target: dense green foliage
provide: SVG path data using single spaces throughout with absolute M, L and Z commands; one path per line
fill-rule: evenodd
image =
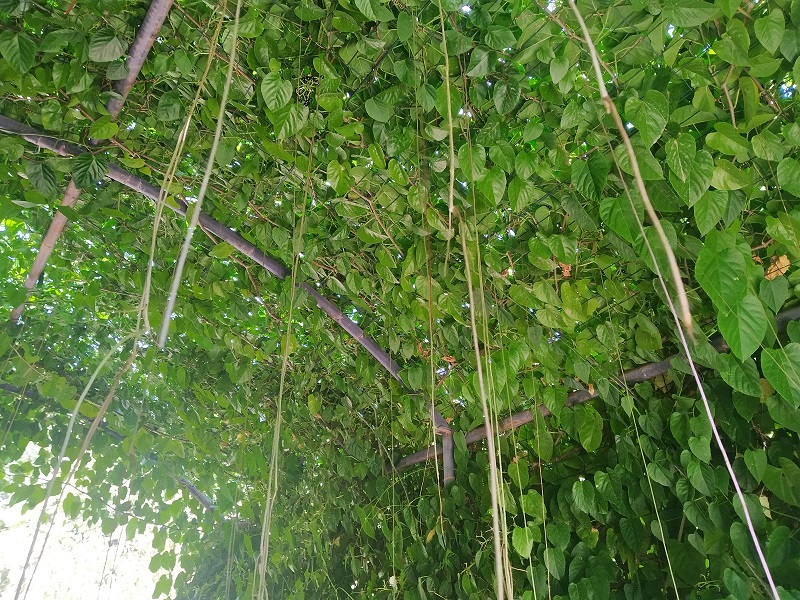
M 543 7 L 531 1 L 369 0 L 245 0 L 236 41 L 232 34 L 233 6 L 182 0 L 173 7 L 117 123 L 106 116 L 111 81 L 125 76 L 124 56 L 148 6 L 131 0 L 67 1 L 0 0 L 0 114 L 93 151 L 64 159 L 0 131 L 0 301 L 5 315 L 25 299 L 23 282 L 70 177 L 84 190 L 77 208 L 61 210 L 71 219 L 19 324 L 0 330 L 2 461 L 9 466 L 0 489 L 31 508 L 41 502 L 76 399 L 104 354 L 135 328 L 149 258 L 153 203 L 104 177 L 111 162 L 159 185 L 206 67 L 217 20 L 225 21 L 166 203 L 197 195 L 219 112 L 231 44 L 239 46 L 222 138 L 203 210 L 285 264 L 339 306 L 402 365 L 406 390 L 290 282 L 277 279 L 212 236 L 195 234 L 165 351 L 145 335 L 108 415 L 63 501 L 64 512 L 133 534 L 151 525 L 157 531 L 152 569 L 172 569 L 179 541 L 181 576 L 164 575 L 155 591 L 185 598 L 249 597 L 261 529 L 283 350 L 290 347 L 280 440 L 279 493 L 271 525 L 269 584 L 272 597 L 485 598 L 494 593 L 487 451 L 482 443 L 467 448 L 464 434 L 483 424 L 470 315 L 473 308 L 494 418 L 545 404 L 552 415 L 500 436 L 505 514 L 517 598 L 764 598 L 770 594 L 685 357 L 674 358 L 667 376 L 627 389 L 614 375 L 679 353 L 677 333 L 645 241 L 664 270 L 665 254 L 650 226 L 638 229 L 644 211 L 619 134 L 604 109 L 575 16 L 560 0 Z M 605 83 L 629 130 L 647 188 L 680 264 L 696 324 L 693 350 L 726 447 L 782 598 L 800 598 L 800 325 L 776 329 L 774 315 L 796 306 L 800 292 L 800 124 L 796 123 L 800 54 L 800 1 L 639 0 L 578 3 L 603 62 Z M 384 464 L 429 445 L 434 437 L 426 406 L 431 398 L 455 430 L 456 482 L 440 486 L 434 462 L 387 476 Z M 170 213 L 158 232 L 149 320 L 157 328 L 186 224 Z M 101 373 L 80 413 L 91 420 L 132 346 L 129 341 Z M 566 408 L 566 396 L 574 389 L 597 390 L 598 400 Z M 464 261 L 469 262 L 478 299 L 470 308 Z M 460 217 L 449 212 L 451 150 L 457 161 L 452 199 Z M 215 511 L 204 508 L 182 477 L 213 500 Z M 706 340 L 717 333 L 730 351 L 719 355 Z M 30 441 L 42 448 L 35 458 L 19 460 Z M 87 419 L 67 452 L 75 458 Z M 285 336 L 292 301 L 292 334 Z

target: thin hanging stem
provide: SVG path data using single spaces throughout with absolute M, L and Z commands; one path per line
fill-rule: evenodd
M 236 59 L 239 22 L 239 17 L 242 4 L 242 0 L 238 0 L 235 12 L 231 38 L 232 42 L 231 55 L 219 108 L 219 112 L 214 137 L 202 182 L 195 205 L 192 207 L 190 220 L 182 248 L 177 262 L 157 344 L 159 348 L 163 349 L 165 345 L 170 323 L 182 277 L 182 273 L 194 232 L 199 220 L 203 203 L 214 167 L 215 159 L 223 129 L 225 112 Z

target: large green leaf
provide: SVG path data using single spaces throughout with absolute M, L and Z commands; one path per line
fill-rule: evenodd
M 277 73 L 269 73 L 262 79 L 261 86 L 261 92 L 266 105 L 270 110 L 275 111 L 280 109 L 287 105 L 291 98 L 293 87 L 291 82 L 285 80 Z
M 711 183 L 714 170 L 714 161 L 710 153 L 704 150 L 696 151 L 695 156 L 689 167 L 689 173 L 687 178 L 682 180 L 675 175 L 670 175 L 670 183 L 681 198 L 691 207 L 709 187 Z
M 108 27 L 104 27 L 93 34 L 89 46 L 89 59 L 96 62 L 108 62 L 116 60 L 125 54 L 126 46 L 124 42 L 117 35 L 114 29 Z
M 718 369 L 724 381 L 730 385 L 733 389 L 750 396 L 759 397 L 761 393 L 761 386 L 758 371 L 754 361 L 750 359 L 746 359 L 742 362 L 732 355 L 728 354 L 723 354 L 718 357 Z
M 785 246 L 788 251 L 794 256 L 800 258 L 800 211 L 795 211 L 791 213 L 782 213 L 776 218 L 771 216 L 766 218 L 767 230 L 771 237 Z
M 649 90 L 642 99 L 632 97 L 627 100 L 625 106 L 625 116 L 637 129 L 646 146 L 650 147 L 659 139 L 666 126 L 669 115 L 669 108 L 667 99 L 662 93 L 655 90 Z
M 17 73 L 24 74 L 30 70 L 34 63 L 36 52 L 36 46 L 32 39 L 26 34 L 22 32 L 16 33 L 9 31 L 3 31 L 0 35 L 0 54 Z
M 786 158 L 779 163 L 777 170 L 777 180 L 781 190 L 788 192 L 796 197 L 800 198 L 800 162 L 792 158 Z
M 501 168 L 494 166 L 484 172 L 484 173 L 477 183 L 478 187 L 489 200 L 494 204 L 499 204 L 504 196 L 506 188 L 506 178 L 505 174 Z
M 666 144 L 666 149 L 667 163 L 672 173 L 682 182 L 686 182 L 690 176 L 692 167 L 696 154 L 696 147 L 694 138 L 689 134 L 683 134 L 678 137 L 668 141 Z
M 351 189 L 353 182 L 349 170 L 346 165 L 341 164 L 336 159 L 327 164 L 327 177 L 330 184 L 338 194 L 343 195 Z
M 757 19 L 754 24 L 754 28 L 756 36 L 759 41 L 771 54 L 775 52 L 780 45 L 783 38 L 785 25 L 784 15 L 780 9 L 774 8 L 767 16 Z
M 524 559 L 529 559 L 534 543 L 541 540 L 541 535 L 538 527 L 533 525 L 529 525 L 526 527 L 515 527 L 512 534 L 512 544 L 516 552 Z
M 364 106 L 369 116 L 379 122 L 388 122 L 393 113 L 392 106 L 383 100 L 376 98 L 370 98 L 366 101 Z
M 640 238 L 640 227 L 639 223 L 642 223 L 644 218 L 644 208 L 642 203 L 634 201 L 631 207 L 632 200 L 625 196 L 615 198 L 604 198 L 600 203 L 599 209 L 601 219 L 614 233 L 631 243 Z
M 97 155 L 90 153 L 83 153 L 74 160 L 72 170 L 72 174 L 75 185 L 80 189 L 91 189 L 97 186 L 105 177 L 108 171 L 108 159 L 103 155 Z
M 448 30 L 446 33 L 446 44 L 448 55 L 455 56 L 465 53 L 472 49 L 473 45 L 473 40 L 456 30 Z
M 494 104 L 499 114 L 504 115 L 510 113 L 516 106 L 519 101 L 521 94 L 520 86 L 515 82 L 509 81 L 497 84 L 494 89 Z
M 747 293 L 747 274 L 744 257 L 738 249 L 719 247 L 709 244 L 707 238 L 707 245 L 700 251 L 695 268 L 695 278 L 718 309 L 730 313 L 734 313 L 734 308 Z
M 759 298 L 754 293 L 748 293 L 732 306 L 730 311 L 721 309 L 718 316 L 718 323 L 720 331 L 734 354 L 743 361 L 753 354 L 760 345 L 766 334 L 769 324 L 767 315 Z
M 711 190 L 702 195 L 693 206 L 694 214 L 696 223 L 701 236 L 705 236 L 721 219 L 725 213 L 728 204 L 729 192 L 721 190 Z
M 664 5 L 663 15 L 667 23 L 671 24 L 678 27 L 694 27 L 721 16 L 721 10 L 713 4 L 699 0 L 672 0 Z
M 288 108 L 281 109 L 285 111 L 278 130 L 278 139 L 284 139 L 297 133 L 304 128 L 308 120 L 309 110 L 306 106 L 296 103 L 291 103 Z
M 761 356 L 762 371 L 769 382 L 779 394 L 796 409 L 800 406 L 800 344 L 793 342 L 780 349 L 764 349 Z
M 52 199 L 56 197 L 58 192 L 58 182 L 56 174 L 46 163 L 35 161 L 27 161 L 25 168 L 26 175 L 34 188 L 40 193 L 47 198 Z
M 606 155 L 601 153 L 592 153 L 584 160 L 573 160 L 571 167 L 571 177 L 572 183 L 578 191 L 588 198 L 594 200 L 599 200 L 605 187 L 610 168 L 610 161 Z
M 493 49 L 502 51 L 506 50 L 510 50 L 514 48 L 516 44 L 516 38 L 512 31 L 506 27 L 501 25 L 491 25 L 487 28 L 484 39 L 487 46 Z

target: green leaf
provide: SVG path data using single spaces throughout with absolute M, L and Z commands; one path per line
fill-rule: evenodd
M 96 155 L 87 152 L 78 156 L 74 160 L 72 170 L 72 174 L 75 185 L 80 189 L 94 189 L 100 181 L 104 179 L 108 171 L 108 159 L 102 155 Z
M 762 449 L 746 449 L 744 455 L 744 460 L 748 469 L 757 482 L 761 483 L 767 464 L 767 457 L 766 452 Z
M 702 494 L 706 496 L 711 496 L 715 490 L 716 482 L 713 471 L 709 465 L 699 462 L 695 460 L 691 460 L 687 466 L 687 475 L 691 484 Z
M 764 349 L 761 356 L 761 366 L 765 377 L 775 390 L 795 409 L 800 406 L 800 344 L 792 342 L 779 349 Z
M 534 184 L 528 181 L 524 181 L 515 176 L 508 185 L 508 195 L 511 207 L 516 212 L 522 211 L 533 202 L 540 198 L 544 193 L 535 187 Z
M 684 201 L 691 207 L 710 186 L 714 169 L 714 161 L 710 153 L 705 150 L 701 150 L 696 152 L 695 158 L 691 163 L 689 170 L 689 178 L 683 181 L 675 177 L 670 177 L 670 182 L 673 188 Z
M 597 511 L 595 496 L 595 489 L 592 483 L 588 480 L 583 479 L 574 482 L 572 488 L 572 499 L 579 511 L 588 514 L 593 514 Z
M 715 165 L 711 180 L 711 186 L 723 190 L 735 190 L 743 188 L 751 184 L 751 178 L 749 172 L 739 169 L 726 159 L 718 158 Z
M 89 44 L 89 60 L 96 62 L 108 62 L 116 60 L 125 54 L 126 47 L 123 41 L 117 37 L 115 30 L 109 27 L 106 27 L 99 30 L 93 35 Z
M 53 169 L 43 162 L 31 161 L 27 161 L 25 167 L 27 177 L 34 189 L 44 196 L 49 199 L 55 198 L 59 190 L 57 177 Z
M 743 361 L 749 357 L 759 347 L 767 332 L 769 321 L 760 299 L 754 293 L 747 293 L 734 307 L 731 312 L 720 310 L 718 317 L 718 326 L 726 341 L 735 355 Z
M 326 14 L 326 10 L 307 0 L 303 0 L 295 7 L 294 12 L 297 17 L 303 21 L 314 21 L 323 18 Z
M 800 198 L 800 162 L 792 158 L 786 158 L 779 163 L 777 170 L 777 180 L 781 190 L 788 192 L 794 196 Z
M 772 279 L 762 279 L 759 286 L 759 296 L 762 301 L 773 313 L 777 314 L 791 295 L 789 288 L 788 280 L 784 277 L 778 276 Z
M 412 18 L 406 11 L 399 11 L 397 19 L 397 35 L 401 42 L 406 42 L 413 36 L 414 28 L 414 23 Z
M 486 152 L 483 146 L 466 143 L 459 148 L 457 155 L 458 159 L 458 163 L 464 176 L 468 182 L 476 181 L 485 173 Z
M 262 80 L 260 88 L 266 105 L 269 110 L 274 111 L 278 110 L 287 105 L 291 98 L 293 89 L 292 83 L 288 81 L 283 80 L 278 73 L 268 73 Z
M 667 164 L 674 175 L 682 182 L 686 182 L 690 176 L 691 172 L 691 168 L 696 155 L 696 147 L 694 138 L 689 134 L 683 134 L 676 138 L 667 141 L 666 148 Z
M 504 140 L 499 140 L 489 148 L 489 156 L 493 163 L 502 168 L 506 173 L 510 173 L 514 171 L 515 152 L 511 144 Z
M 350 172 L 347 166 L 340 163 L 336 160 L 327 163 L 327 179 L 333 189 L 340 195 L 344 195 L 352 188 L 353 182 Z
M 570 62 L 568 57 L 562 54 L 561 56 L 557 57 L 550 62 L 550 75 L 553 82 L 555 84 L 559 83 L 567 73 L 570 66 Z
M 484 172 L 483 176 L 478 180 L 477 185 L 481 191 L 495 206 L 501 202 L 506 190 L 506 175 L 500 167 L 494 166 Z
M 594 152 L 588 155 L 587 160 L 573 160 L 571 167 L 571 179 L 572 183 L 579 192 L 589 199 L 595 200 L 599 200 L 605 187 L 611 164 L 607 156 L 599 152 Z
M 91 126 L 89 130 L 89 135 L 91 139 L 101 140 L 113 138 L 117 134 L 119 127 L 117 123 L 112 122 L 109 116 L 103 116 L 96 120 Z
M 183 109 L 180 100 L 180 96 L 178 90 L 174 90 L 163 94 L 159 100 L 156 113 L 157 117 L 160 121 L 169 122 L 180 119 L 183 113 Z
M 514 48 L 516 44 L 516 38 L 512 31 L 506 27 L 498 25 L 490 25 L 487 29 L 485 34 L 484 41 L 490 48 L 501 51 Z
M 642 179 L 645 181 L 657 181 L 663 179 L 663 170 L 661 164 L 655 157 L 641 136 L 634 136 L 631 141 L 635 157 L 637 161 Z M 626 148 L 623 144 L 619 144 L 613 151 L 615 160 L 622 171 L 633 176 L 633 169 L 631 161 Z
M 692 454 L 704 463 L 709 463 L 711 459 L 710 438 L 704 437 L 699 437 L 691 436 L 688 441 L 688 444 Z
M 791 213 L 782 213 L 776 218 L 770 216 L 766 217 L 767 231 L 772 238 L 785 246 L 789 253 L 800 259 L 800 211 L 794 211 Z
M 375 10 L 373 6 L 373 0 L 355 0 L 356 6 L 361 13 L 368 19 L 373 21 L 378 19 Z
M 728 204 L 729 192 L 721 190 L 711 190 L 702 195 L 694 205 L 693 209 L 696 223 L 701 236 L 705 236 L 708 232 L 716 226 L 724 214 Z
M 457 56 L 471 50 L 473 46 L 473 42 L 472 38 L 468 37 L 456 30 L 447 30 L 445 36 L 448 55 L 453 56 Z
M 514 527 L 512 535 L 512 544 L 516 552 L 524 559 L 529 559 L 534 543 L 540 541 L 541 537 L 538 526 L 533 525 L 529 525 L 525 527 Z
M 717 366 L 723 380 L 734 389 L 749 396 L 758 397 L 761 395 L 761 386 L 758 371 L 755 362 L 750 359 L 741 361 L 732 355 L 728 354 L 721 354 L 718 358 Z
M 602 221 L 615 233 L 627 241 L 631 243 L 640 238 L 640 229 L 638 223 L 642 221 L 644 217 L 644 208 L 641 202 L 634 202 L 635 214 L 628 197 L 623 196 L 616 198 L 604 198 L 600 203 L 599 210 Z
M 747 275 L 744 257 L 738 249 L 728 248 L 716 243 L 716 232 L 712 231 L 706 239 L 706 244 L 701 251 L 698 257 L 695 268 L 695 278 L 718 309 L 732 312 L 747 292 Z
M 551 433 L 548 428 L 546 419 L 539 410 L 534 410 L 535 430 L 535 434 L 536 438 L 531 443 L 532 448 L 542 461 L 547 462 L 551 460 L 553 453 L 554 445 Z M 540 509 L 538 514 L 542 514 Z
M 777 50 L 780 45 L 783 38 L 785 26 L 784 15 L 780 9 L 775 8 L 767 16 L 757 19 L 754 24 L 754 28 L 756 37 L 763 46 L 772 54 Z
M 33 65 L 36 55 L 36 45 L 30 37 L 23 32 L 15 33 L 8 31 L 3 31 L 0 35 L 0 53 L 14 70 L 21 75 L 27 73 Z
M 309 411 L 312 416 L 319 415 L 322 407 L 322 403 L 320 399 L 314 394 L 310 393 L 307 398 L 307 404 Z
M 226 242 L 222 242 L 217 244 L 210 250 L 209 255 L 215 258 L 226 258 L 232 255 L 235 249 L 232 245 Z
M 549 547 L 544 550 L 544 562 L 548 572 L 555 580 L 560 580 L 564 574 L 566 569 L 566 558 L 563 550 L 557 548 Z
M 490 53 L 485 49 L 478 47 L 473 50 L 470 56 L 470 60 L 466 74 L 470 77 L 481 77 L 487 75 L 490 71 Z
M 593 452 L 598 449 L 602 441 L 603 425 L 603 420 L 601 415 L 593 408 L 589 406 L 576 407 L 576 423 L 578 430 L 578 436 L 581 444 L 587 452 Z
M 748 160 L 751 147 L 750 143 L 745 137 L 741 136 L 735 128 L 727 123 L 717 123 L 715 126 L 715 131 L 710 133 L 706 137 L 706 144 L 711 148 L 724 154 L 736 157 L 736 161 L 743 162 Z
M 642 100 L 632 97 L 627 100 L 625 106 L 625 118 L 636 127 L 645 145 L 649 148 L 659 139 L 665 128 L 669 117 L 669 108 L 667 99 L 662 93 L 655 90 L 649 90 Z
M 308 120 L 309 110 L 306 106 L 296 103 L 291 103 L 278 131 L 278 139 L 284 139 L 297 133 L 305 126 Z
M 538 522 L 545 522 L 546 514 L 546 508 L 542 497 L 539 492 L 533 489 L 529 489 L 521 498 L 520 505 L 523 511 Z
M 688 28 L 695 27 L 704 23 L 707 21 L 719 18 L 723 12 L 718 7 L 713 4 L 699 0 L 672 0 L 667 3 L 666 2 L 662 13 L 666 22 L 675 26 Z
M 497 110 L 500 115 L 504 115 L 510 113 L 516 106 L 519 101 L 521 94 L 519 85 L 515 82 L 501 82 L 496 85 L 494 89 L 494 103 Z
M 367 114 L 373 119 L 380 122 L 388 122 L 393 113 L 393 107 L 379 98 L 369 98 L 364 104 Z
M 756 157 L 773 162 L 778 162 L 782 160 L 784 156 L 784 147 L 781 137 L 767 130 L 765 130 L 752 137 L 751 141 L 753 152 Z

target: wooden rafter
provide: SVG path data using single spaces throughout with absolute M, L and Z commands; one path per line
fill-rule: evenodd
M 117 118 L 124 102 L 139 74 L 146 58 L 173 3 L 173 0 L 153 0 L 126 58 L 127 77 L 114 83 L 113 89 L 120 96 L 110 98 L 107 104 L 107 110 L 112 120 Z M 50 256 L 66 226 L 68 219 L 63 212 L 57 211 L 43 239 L 39 250 L 24 283 L 28 296 L 32 293 L 45 268 Z M 71 208 L 76 204 L 80 194 L 80 190 L 71 179 L 59 206 L 63 208 Z M 28 298 L 11 312 L 10 320 L 15 323 L 20 320 Z

